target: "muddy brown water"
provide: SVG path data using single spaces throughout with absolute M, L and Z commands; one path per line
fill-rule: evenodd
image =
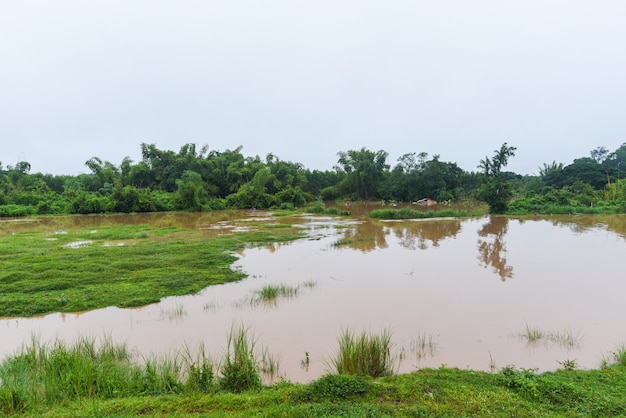
M 490 371 L 508 365 L 549 371 L 560 367 L 559 362 L 574 360 L 581 368 L 594 368 L 626 339 L 626 304 L 623 300 L 626 289 L 624 258 L 626 251 L 626 215 L 603 216 L 491 217 L 395 222 L 373 221 L 359 216 L 359 209 L 353 208 L 353 219 L 319 216 L 273 217 L 263 212 L 222 212 L 195 214 L 160 214 L 50 218 L 0 222 L 0 234 L 124 223 L 136 223 L 165 226 L 176 225 L 206 230 L 207 234 L 233 232 L 235 219 L 289 223 L 307 230 L 307 237 L 290 243 L 244 250 L 234 266 L 250 275 L 240 282 L 210 287 L 195 295 L 167 298 L 156 304 L 134 309 L 107 308 L 76 314 L 53 314 L 35 318 L 0 318 L 0 358 L 15 352 L 34 335 L 47 342 L 57 338 L 71 343 L 79 336 L 110 337 L 117 342 L 123 342 L 143 356 L 178 353 L 184 346 L 195 348 L 202 342 L 209 353 L 220 359 L 225 347 L 227 334 L 232 325 L 245 324 L 254 332 L 257 342 L 279 358 L 281 375 L 294 382 L 307 382 L 328 371 L 324 359 L 331 358 L 338 345 L 337 338 L 343 329 L 377 331 L 390 328 L 401 372 L 442 365 Z M 273 303 L 251 303 L 254 293 L 268 283 L 300 287 L 296 296 L 279 298 Z M 529 327 L 542 330 L 545 338 L 532 342 L 521 336 Z M 308 352 L 310 361 L 307 368 L 303 363 Z

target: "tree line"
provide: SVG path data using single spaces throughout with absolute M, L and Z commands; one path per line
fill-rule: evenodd
M 5 168 L 0 162 L 0 216 L 23 216 L 37 214 L 73 214 L 216 210 L 230 208 L 297 208 L 317 200 L 377 200 L 409 202 L 422 198 L 429 198 L 442 202 L 476 199 L 487 203 L 492 213 L 557 213 L 564 210 L 585 211 L 626 212 L 626 198 L 623 175 L 626 167 L 626 143 L 612 152 L 601 146 L 566 166 L 561 163 L 545 163 L 537 175 L 521 175 L 505 170 L 509 159 L 514 157 L 516 148 L 505 143 L 490 156 L 477 162 L 477 171 L 465 171 L 453 162 L 442 161 L 439 155 L 414 152 L 403 154 L 392 167 L 388 162 L 388 153 L 383 150 L 373 151 L 365 148 L 338 152 L 336 165 L 330 170 L 309 170 L 300 163 L 282 160 L 274 154 L 268 154 L 265 158 L 244 156 L 241 146 L 232 150 L 218 151 L 186 143 L 178 152 L 156 148 L 155 144 L 141 143 L 141 161 L 133 161 L 127 157 L 117 164 L 94 157 L 84 163 L 90 172 L 74 176 L 31 173 L 31 166 L 26 160 Z

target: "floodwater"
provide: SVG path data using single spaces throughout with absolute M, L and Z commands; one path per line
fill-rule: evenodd
M 41 317 L 0 319 L 0 357 L 14 352 L 34 335 L 47 342 L 58 338 L 72 343 L 78 336 L 110 337 L 117 342 L 123 342 L 143 356 L 173 354 L 186 347 L 193 348 L 203 343 L 207 351 L 219 360 L 225 348 L 227 332 L 234 325 L 250 326 L 259 344 L 279 358 L 281 375 L 294 382 L 307 382 L 328 371 L 325 361 L 336 351 L 338 335 L 346 328 L 356 332 L 390 329 L 401 372 L 442 365 L 481 370 L 496 370 L 507 365 L 553 371 L 565 360 L 574 360 L 580 368 L 594 368 L 626 339 L 626 278 L 623 257 L 626 252 L 626 216 L 560 216 L 516 218 L 493 216 L 460 220 L 454 219 L 393 222 L 375 221 L 359 216 L 359 208 L 353 208 L 353 219 L 317 216 L 271 217 L 265 212 L 223 212 L 196 214 L 163 214 L 45 218 L 0 223 L 0 234 L 38 230 L 61 231 L 68 228 L 124 223 L 183 226 L 207 231 L 207 240 L 211 234 L 236 231 L 234 218 L 293 224 L 307 231 L 307 237 L 290 243 L 243 250 L 234 266 L 250 276 L 239 282 L 210 287 L 195 295 L 167 298 L 156 304 L 134 309 L 107 308 L 78 314 L 53 314 Z M 298 289 L 296 296 L 279 297 L 274 303 L 255 303 L 255 292 L 268 284 L 282 284 Z M 532 342 L 522 336 L 528 329 L 543 331 L 543 338 Z M 308 352 L 310 364 L 303 364 Z

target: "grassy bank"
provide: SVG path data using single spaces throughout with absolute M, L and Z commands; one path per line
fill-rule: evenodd
M 542 373 L 508 366 L 492 373 L 448 368 L 422 369 L 409 374 L 394 375 L 389 350 L 392 343 L 390 331 L 383 330 L 380 334 L 344 332 L 338 339 L 339 347 L 330 362 L 332 372 L 308 384 L 293 384 L 283 380 L 270 386 L 262 385 L 262 378 L 271 366 L 273 374 L 279 367 L 266 348 L 260 348 L 251 330 L 241 325 L 232 327 L 226 339 L 226 348 L 221 359 L 211 359 L 200 345 L 196 350 L 184 346 L 176 355 L 139 361 L 126 346 L 84 338 L 71 345 L 60 342 L 44 344 L 34 339 L 19 352 L 4 359 L 0 365 L 0 412 L 6 416 L 80 417 L 131 416 L 172 417 L 200 416 L 235 417 L 257 416 L 272 417 L 322 417 L 507 416 L 576 416 L 605 417 L 626 415 L 626 348 L 621 346 L 603 360 L 597 370 L 576 370 L 575 364 L 569 364 L 560 371 Z
M 110 306 L 126 307 L 147 305 L 167 296 L 193 294 L 208 286 L 241 279 L 244 275 L 229 268 L 236 259 L 233 252 L 246 246 L 294 239 L 301 236 L 301 231 L 291 228 L 274 228 L 258 223 L 245 232 L 209 236 L 203 231 L 174 227 L 151 227 L 144 225 L 107 226 L 96 229 L 77 229 L 53 232 L 30 232 L 0 236 L 0 316 L 30 316 L 52 312 L 76 312 Z
M 580 416 L 599 417 L 622 416 L 626 413 L 626 364 L 623 351 L 617 353 L 599 370 L 562 370 L 540 374 L 533 371 L 506 367 L 494 373 L 446 368 L 424 369 L 408 374 L 375 378 L 346 374 L 328 374 L 309 384 L 293 384 L 283 381 L 270 386 L 261 386 L 255 373 L 253 347 L 245 334 L 236 331 L 229 339 L 229 362 L 222 361 L 214 375 L 211 362 L 198 356 L 178 361 L 170 359 L 152 362 L 142 367 L 129 364 L 127 349 L 108 345 L 99 350 L 86 341 L 75 347 L 30 348 L 10 360 L 5 360 L 0 369 L 3 381 L 0 391 L 0 411 L 7 416 L 72 417 L 130 417 L 139 416 L 162 417 L 249 417 L 410 417 L 421 416 L 444 417 L 471 416 Z M 18 376 L 17 383 L 11 387 L 9 371 Z
M 484 211 L 478 209 L 472 210 L 456 210 L 452 209 L 430 210 L 425 211 L 408 208 L 402 208 L 400 209 L 378 209 L 370 212 L 370 217 L 376 219 L 400 220 L 409 219 L 443 218 L 446 217 L 458 218 L 463 217 L 480 216 L 485 215 Z

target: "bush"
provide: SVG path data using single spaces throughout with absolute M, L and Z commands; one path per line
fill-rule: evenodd
M 14 217 L 29 216 L 37 213 L 37 209 L 35 207 L 28 205 L 22 205 L 11 204 L 7 205 L 0 205 L 0 217 Z

